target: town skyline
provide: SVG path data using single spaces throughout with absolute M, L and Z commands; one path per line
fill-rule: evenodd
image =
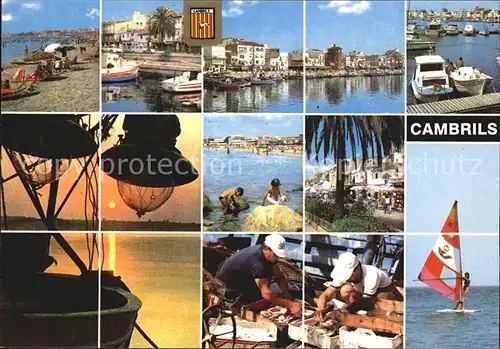
M 99 22 L 100 8 L 99 1 L 95 0 L 91 0 L 64 2 L 34 1 L 18 1 L 2 0 L 2 36 L 5 34 L 16 34 L 30 32 L 38 32 L 46 30 L 75 30 L 82 29 L 99 28 L 100 24 Z M 57 19 L 57 25 L 53 24 Z
M 287 115 L 245 116 L 245 117 L 226 115 L 206 115 L 204 119 L 204 139 L 209 138 L 222 138 L 236 134 L 248 137 L 255 137 L 267 135 L 277 137 L 282 137 L 297 136 L 303 133 L 303 128 L 301 116 Z
M 470 10 L 476 8 L 476 7 L 489 9 L 494 10 L 496 4 L 496 8 L 498 11 L 498 2 L 494 1 L 438 1 L 407 1 L 408 6 L 407 9 L 408 11 L 417 10 L 428 10 L 439 11 L 444 8 L 451 10 L 455 10 L 466 9 Z

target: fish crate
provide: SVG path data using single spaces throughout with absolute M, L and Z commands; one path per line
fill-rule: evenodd
M 250 322 L 236 318 L 236 343 L 235 348 L 277 348 L 277 328 L 272 322 Z M 231 320 L 232 319 L 226 318 L 220 321 L 216 329 L 212 329 L 216 319 L 210 319 L 209 324 L 211 331 L 216 337 L 215 345 L 219 348 L 232 348 L 232 333 L 226 334 L 221 336 L 217 336 L 217 333 L 226 333 L 232 331 L 233 327 Z
M 304 321 L 304 327 L 302 327 L 302 322 L 303 321 L 299 320 L 289 323 L 288 333 L 289 337 L 294 340 L 301 340 L 305 343 L 316 347 L 325 348 L 334 348 L 338 342 L 338 336 L 330 336 L 323 334 L 316 330 L 314 326 L 317 322 L 315 319 L 311 318 Z
M 339 343 L 341 348 L 346 349 L 352 348 L 381 349 L 398 349 L 403 347 L 402 335 L 400 334 L 393 337 L 387 337 L 382 335 L 378 335 L 371 330 L 360 328 L 353 330 L 346 326 L 342 326 L 339 330 Z

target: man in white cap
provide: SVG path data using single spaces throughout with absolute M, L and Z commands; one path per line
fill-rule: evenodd
M 385 272 L 372 265 L 364 265 L 359 262 L 355 255 L 349 252 L 345 252 L 339 257 L 331 274 L 332 281 L 328 283 L 328 287 L 321 295 L 318 300 L 318 309 L 316 316 L 320 321 L 326 312 L 327 304 L 332 298 L 337 298 L 341 295 L 340 290 L 342 286 L 349 283 L 353 286 L 355 290 L 361 294 L 363 299 L 371 300 L 375 298 L 383 299 L 402 300 L 402 297 L 393 285 L 392 281 Z
M 301 317 L 301 304 L 274 294 L 270 287 L 270 282 L 273 276 L 284 277 L 277 267 L 278 258 L 287 258 L 287 251 L 285 245 L 285 240 L 281 235 L 275 234 L 267 235 L 262 245 L 256 245 L 248 247 L 239 251 L 230 257 L 221 267 L 217 273 L 216 278 L 225 286 L 227 291 L 232 292 L 240 297 L 239 301 L 244 304 L 248 304 L 264 298 L 272 304 L 284 306 L 295 316 Z M 289 290 L 283 290 L 287 295 Z

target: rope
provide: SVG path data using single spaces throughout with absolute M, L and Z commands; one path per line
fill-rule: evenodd
M 159 348 L 154 342 L 145 332 L 139 325 L 137 322 L 134 322 L 134 326 L 137 330 L 150 345 L 154 348 Z

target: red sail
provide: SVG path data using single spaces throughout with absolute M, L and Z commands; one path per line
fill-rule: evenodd
M 457 302 L 461 300 L 461 274 L 462 268 L 461 263 L 459 230 L 457 208 L 456 200 L 444 224 L 439 237 L 434 248 L 427 259 L 418 277 L 419 280 L 423 282 L 436 291 L 454 301 Z M 451 273 L 452 277 L 443 277 L 443 273 L 446 269 Z M 445 282 L 448 280 L 452 282 Z

